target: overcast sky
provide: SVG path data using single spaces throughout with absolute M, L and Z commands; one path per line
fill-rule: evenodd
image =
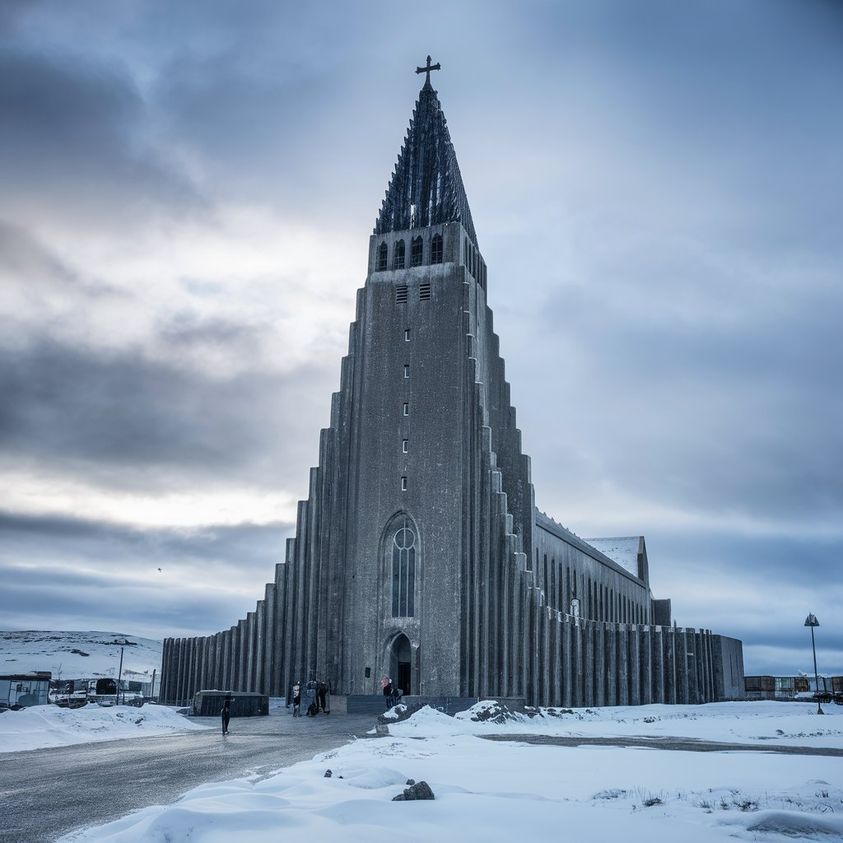
M 216 632 L 252 610 L 283 551 L 338 381 L 357 289 L 365 281 L 367 242 L 421 82 L 412 70 L 429 54 L 444 67 L 433 79 L 446 112 L 488 271 L 488 289 L 540 507 L 580 535 L 646 535 L 654 595 L 671 598 L 677 622 L 742 637 L 748 673 L 810 670 L 807 612 L 817 613 L 820 669 L 843 675 L 843 108 L 843 7 L 834 2 L 763 0 L 691 2 L 277 2 L 12 2 L 0 4 L 0 622 L 3 628 L 106 629 L 155 637 Z

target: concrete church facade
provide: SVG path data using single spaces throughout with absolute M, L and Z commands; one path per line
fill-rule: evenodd
M 286 696 L 295 680 L 323 679 L 337 695 L 376 694 L 384 673 L 408 694 L 461 697 L 523 697 L 528 703 L 564 706 L 700 702 L 743 695 L 742 648 L 738 640 L 672 625 L 669 601 L 652 599 L 644 537 L 582 540 L 535 508 L 529 458 L 524 453 L 486 294 L 486 272 L 447 124 L 428 72 L 370 241 L 367 279 L 359 292 L 338 391 L 332 397 L 330 426 L 321 432 L 318 467 L 311 470 L 308 498 L 298 504 L 296 533 L 256 609 L 229 629 L 206 637 L 164 640 L 161 699 L 184 704 L 198 689 L 215 688 Z

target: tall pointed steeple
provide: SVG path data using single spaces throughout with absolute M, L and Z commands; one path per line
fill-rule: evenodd
M 438 97 L 430 82 L 429 75 L 420 92 L 403 145 L 374 229 L 375 233 L 379 234 L 459 221 L 467 231 L 476 246 L 477 242 L 471 215 L 453 145 Z

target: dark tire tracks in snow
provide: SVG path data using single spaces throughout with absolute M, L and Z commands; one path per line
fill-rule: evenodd
M 590 736 L 553 736 L 529 734 L 498 734 L 481 736 L 485 740 L 519 742 L 531 744 L 568 747 L 591 746 L 600 746 L 642 748 L 676 751 L 711 752 L 740 752 L 773 753 L 796 755 L 843 757 L 843 748 L 813 747 L 761 743 L 749 744 L 710 741 L 690 738 L 663 736 L 598 737 Z

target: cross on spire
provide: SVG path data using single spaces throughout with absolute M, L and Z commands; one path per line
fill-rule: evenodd
M 417 67 L 415 72 L 418 74 L 422 73 L 426 73 L 426 78 L 425 85 L 430 85 L 430 71 L 442 69 L 440 63 L 431 64 L 431 56 L 428 54 L 425 67 Z

